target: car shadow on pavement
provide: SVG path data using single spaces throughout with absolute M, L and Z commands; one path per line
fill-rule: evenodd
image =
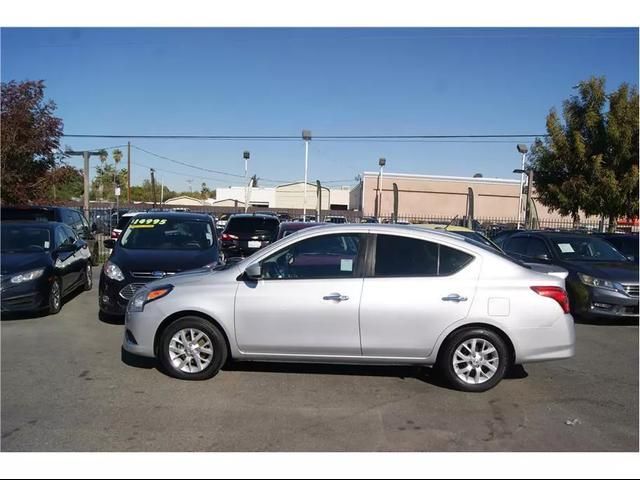
M 132 354 L 121 348 L 121 361 L 127 365 L 136 368 L 151 369 L 155 368 L 162 371 L 159 367 L 155 358 L 151 358 L 139 356 Z
M 320 364 L 304 364 L 261 362 L 229 362 L 223 367 L 224 371 L 258 372 L 269 373 L 312 374 L 356 376 L 373 376 L 406 379 L 415 379 L 434 386 L 450 389 L 452 388 L 443 380 L 436 370 L 430 367 L 412 366 L 390 366 L 356 365 Z M 511 368 L 505 376 L 505 380 L 526 378 L 528 374 L 520 364 Z

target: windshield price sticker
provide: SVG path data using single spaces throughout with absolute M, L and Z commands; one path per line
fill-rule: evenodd
M 143 219 L 134 219 L 130 222 L 130 228 L 153 228 L 158 225 L 163 225 L 167 223 L 167 219 L 155 219 L 151 218 Z
M 558 244 L 558 246 L 560 249 L 562 253 L 575 253 L 575 251 L 570 243 L 562 243 Z

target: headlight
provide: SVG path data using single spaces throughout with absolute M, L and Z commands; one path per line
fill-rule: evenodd
M 130 300 L 127 307 L 129 312 L 142 312 L 146 304 L 150 302 L 161 298 L 167 295 L 172 291 L 173 287 L 172 285 L 166 285 L 149 290 L 145 288 L 140 289 Z
M 41 277 L 44 273 L 44 269 L 40 269 L 26 272 L 16 275 L 11 278 L 10 282 L 14 284 L 18 284 L 34 280 Z
M 578 273 L 577 275 L 582 283 L 589 286 L 616 291 L 619 289 L 617 283 L 606 280 L 596 278 L 586 274 Z
M 125 278 L 120 268 L 115 264 L 109 261 L 104 264 L 103 270 L 106 276 L 111 279 L 118 281 L 123 281 Z

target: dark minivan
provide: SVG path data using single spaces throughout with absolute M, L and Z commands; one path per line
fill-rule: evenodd
M 69 226 L 87 245 L 91 253 L 91 260 L 93 265 L 97 265 L 99 253 L 95 236 L 97 229 L 97 225 L 90 226 L 83 214 L 77 209 L 66 207 L 19 206 L 17 207 L 2 207 L 0 214 L 2 221 L 47 221 L 63 223 Z
M 104 241 L 105 247 L 113 250 L 101 273 L 99 289 L 99 307 L 101 312 L 108 315 L 124 315 L 128 301 L 137 290 L 149 282 L 189 270 L 217 266 L 220 259 L 215 227 L 212 217 L 206 214 L 174 212 L 150 212 L 139 214 L 132 218 L 118 239 L 109 239 Z
M 224 258 L 241 257 L 248 256 L 275 241 L 277 238 L 280 222 L 278 218 L 270 215 L 250 214 L 237 214 L 230 217 L 221 237 L 221 247 Z

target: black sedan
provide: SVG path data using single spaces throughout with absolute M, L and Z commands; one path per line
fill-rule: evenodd
M 105 247 L 113 250 L 101 273 L 99 289 L 99 308 L 103 314 L 119 316 L 124 315 L 128 301 L 138 289 L 148 282 L 185 271 L 204 267 L 212 268 L 218 265 L 219 259 L 218 243 L 213 219 L 210 215 L 178 212 L 151 212 L 139 214 L 132 218 L 118 239 L 109 239 L 104 241 Z
M 523 261 L 547 263 L 561 266 L 569 271 L 566 283 L 573 314 L 582 317 L 599 317 L 603 318 L 622 317 L 637 317 L 639 312 L 638 306 L 639 296 L 638 264 L 629 260 L 606 241 L 591 235 L 571 233 L 532 231 L 521 231 L 510 236 L 503 241 L 503 249 L 509 254 Z
M 79 288 L 89 291 L 92 287 L 91 254 L 86 243 L 78 237 L 74 231 L 65 224 L 54 222 L 2 222 L 1 227 L 1 270 L 0 285 L 1 309 L 2 313 L 47 311 L 50 315 L 60 312 L 65 295 Z
M 638 233 L 598 233 L 597 236 L 604 239 L 610 243 L 619 251 L 632 261 L 637 263 L 639 259 L 639 238 Z

